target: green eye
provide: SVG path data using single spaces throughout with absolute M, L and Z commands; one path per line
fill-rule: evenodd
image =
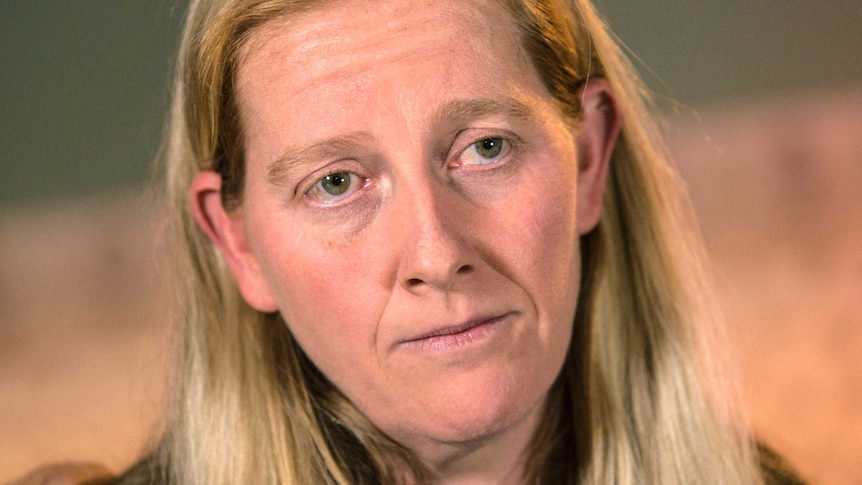
M 351 177 L 349 173 L 345 172 L 338 172 L 325 176 L 320 182 L 321 189 L 333 196 L 338 196 L 344 194 L 350 188 L 351 182 Z
M 511 145 L 509 141 L 500 137 L 488 137 L 477 141 L 469 145 L 459 156 L 459 166 L 478 166 L 495 164 L 504 160 L 511 149 Z
M 479 141 L 474 144 L 477 154 L 485 158 L 492 158 L 497 156 L 501 153 L 503 146 L 503 140 L 500 138 L 494 137 L 496 138 L 487 138 Z
M 341 171 L 328 174 L 320 179 L 307 191 L 306 196 L 316 200 L 320 203 L 327 204 L 337 203 L 351 195 L 362 188 L 361 180 L 356 174 L 346 171 Z

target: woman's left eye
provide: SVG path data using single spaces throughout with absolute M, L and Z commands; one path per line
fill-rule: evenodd
M 459 157 L 459 166 L 470 165 L 485 165 L 494 163 L 498 161 L 508 153 L 511 148 L 510 142 L 500 137 L 488 137 L 473 143 L 462 152 Z
M 344 171 L 339 171 L 327 175 L 318 180 L 308 191 L 306 195 L 322 203 L 329 204 L 337 202 L 346 198 L 361 188 L 362 184 L 361 178 L 352 172 Z

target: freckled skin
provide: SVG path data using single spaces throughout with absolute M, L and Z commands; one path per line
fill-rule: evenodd
M 243 241 L 233 268 L 244 297 L 260 311 L 280 311 L 303 349 L 326 376 L 387 434 L 414 451 L 435 470 L 462 470 L 491 456 L 509 468 L 517 465 L 540 418 L 542 403 L 562 364 L 569 343 L 580 274 L 578 236 L 589 229 L 578 226 L 578 146 L 576 130 L 564 120 L 520 48 L 508 14 L 493 2 L 337 2 L 302 15 L 270 21 L 252 35 L 238 73 L 237 92 L 244 132 L 247 169 L 243 203 L 228 223 Z M 267 179 L 269 167 L 289 147 L 304 146 L 360 131 L 363 140 L 329 158 L 300 160 L 279 184 Z M 454 100 L 515 100 L 530 111 L 521 118 L 500 110 L 440 121 L 441 108 Z M 501 319 L 440 350 L 408 344 L 443 328 L 494 317 Z M 357 175 L 345 198 L 324 200 L 328 193 L 309 189 L 325 176 L 339 171 Z M 480 142 L 493 137 L 505 142 L 503 150 L 483 150 Z

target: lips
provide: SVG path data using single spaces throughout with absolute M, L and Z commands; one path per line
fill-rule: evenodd
M 491 316 L 475 318 L 460 324 L 442 327 L 402 342 L 402 345 L 419 350 L 447 350 L 462 347 L 488 338 L 512 313 L 510 312 Z

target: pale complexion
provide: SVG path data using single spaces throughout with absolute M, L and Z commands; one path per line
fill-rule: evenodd
M 412 451 L 429 466 L 438 483 L 518 483 L 527 446 L 541 418 L 543 403 L 568 350 L 580 276 L 579 237 L 593 229 L 599 220 L 607 163 L 620 126 L 611 93 L 600 79 L 582 86 L 583 118 L 578 121 L 564 119 L 522 50 L 507 11 L 493 1 L 423 2 L 400 0 L 385 2 L 335 2 L 303 14 L 270 21 L 254 32 L 246 47 L 237 77 L 237 95 L 245 137 L 246 180 L 240 208 L 227 213 L 220 203 L 220 176 L 207 171 L 195 178 L 190 194 L 199 224 L 223 253 L 248 304 L 263 312 L 280 312 L 303 349 L 316 365 L 379 428 Z

